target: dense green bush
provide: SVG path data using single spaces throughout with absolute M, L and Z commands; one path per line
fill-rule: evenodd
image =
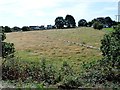
M 1 33 L 1 38 L 2 42 L 1 40 L 2 46 L 2 58 L 13 57 L 14 57 L 15 47 L 14 49 L 14 44 L 12 43 L 8 43 L 3 41 L 6 39 L 6 35 L 4 33 L 4 29 L 2 28 L 0 29 Z
M 2 79 L 5 80 L 14 80 L 19 82 L 20 81 L 24 82 L 25 83 L 31 83 L 37 81 L 35 82 L 42 83 L 42 81 L 44 85 L 48 84 L 48 85 L 57 83 L 55 81 L 56 78 L 55 77 L 56 72 L 53 66 L 49 64 L 46 64 L 46 60 L 44 59 L 39 63 L 31 62 L 23 61 L 19 58 L 13 57 L 15 58 L 11 58 L 8 60 L 3 64 L 2 73 Z
M 114 81 L 120 81 L 120 27 L 117 27 L 115 31 L 109 34 L 104 36 L 103 40 L 100 42 L 102 43 L 101 50 L 103 54 L 104 58 L 103 60 L 105 61 L 102 63 L 107 70 L 106 71 L 108 75 L 107 74 L 107 79 Z
M 100 85 L 104 86 L 109 87 L 107 86 L 112 87 L 120 87 L 120 28 L 117 28 L 115 31 L 104 36 L 102 40 L 101 41 L 101 45 L 102 43 L 101 49 L 103 57 L 102 59 L 95 62 L 96 61 L 89 63 L 83 64 L 83 65 L 85 72 L 83 73 L 83 77 L 87 84 L 88 82 L 89 84 L 89 86 L 102 86 Z
M 14 44 L 12 43 L 2 42 L 2 56 L 3 58 L 12 57 L 10 58 L 14 57 L 14 51 L 15 53 Z
M 78 78 L 77 75 L 69 64 L 65 61 L 64 61 L 62 65 L 58 75 L 59 77 L 58 76 L 60 85 L 59 84 L 58 88 L 76 88 L 80 85 L 82 84 L 80 83 Z
M 101 30 L 103 28 L 103 24 L 99 23 L 100 22 L 96 22 L 93 24 L 93 28 L 96 29 Z

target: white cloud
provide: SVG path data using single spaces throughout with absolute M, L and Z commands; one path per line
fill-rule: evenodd
M 65 17 L 66 14 L 70 14 L 74 16 L 77 22 L 80 19 L 84 18 L 87 19 L 99 16 L 108 15 L 104 13 L 106 12 L 110 12 L 116 10 L 117 6 L 115 7 L 110 7 L 104 6 L 104 8 L 102 10 L 98 11 L 90 11 L 90 7 L 95 4 L 101 2 L 107 3 L 114 2 L 112 3 L 116 2 L 116 6 L 118 1 L 119 0 L 89 0 L 91 1 L 85 0 L 87 1 L 83 0 L 0 0 L 0 12 L 3 12 L 1 13 L 0 14 L 0 20 L 6 19 L 5 15 L 6 17 L 7 15 L 7 19 L 13 20 L 15 22 L 12 22 L 8 20 L 7 24 L 11 23 L 16 24 L 15 21 L 16 21 L 19 25 L 21 21 L 21 18 L 25 18 L 23 20 L 25 25 L 26 22 L 26 24 L 43 23 L 49 24 L 53 22 L 54 24 L 54 20 L 57 16 L 61 16 Z M 4 22 L 4 25 L 6 22 L 3 21 L 3 22 L 0 22 L 1 26 Z M 20 24 L 24 25 L 23 24 L 23 23 Z

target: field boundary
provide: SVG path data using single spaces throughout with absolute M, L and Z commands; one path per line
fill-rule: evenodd
M 69 41 L 59 39 L 59 41 L 67 42 L 68 43 L 76 45 L 81 46 L 92 49 L 96 50 L 100 50 L 101 49 L 90 45 L 85 45 L 87 44 L 80 43 Z

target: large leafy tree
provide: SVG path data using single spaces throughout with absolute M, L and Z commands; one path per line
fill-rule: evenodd
M 81 26 L 87 26 L 87 21 L 85 19 L 80 19 L 82 20 L 79 20 L 78 24 L 79 28 Z
M 71 28 L 76 27 L 76 23 L 74 17 L 71 15 L 66 15 L 65 20 L 66 22 L 66 26 L 69 28 L 73 27 Z
M 64 28 L 65 23 L 65 19 L 64 21 L 63 17 L 57 17 L 55 20 L 55 24 L 58 29 Z
M 105 17 L 105 23 L 109 26 L 107 27 L 111 27 L 113 24 L 113 22 L 111 18 L 109 17 Z
M 110 27 L 117 24 L 115 23 L 117 22 L 113 21 L 109 16 L 107 17 L 100 17 L 96 18 L 91 21 L 93 25 L 95 22 L 98 22 L 102 24 L 103 24 L 104 27 Z

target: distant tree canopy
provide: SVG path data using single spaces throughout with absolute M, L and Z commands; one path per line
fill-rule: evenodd
M 58 29 L 64 28 L 65 23 L 65 19 L 64 21 L 63 17 L 57 17 L 55 20 L 55 24 Z
M 71 15 L 66 15 L 65 19 L 62 17 L 57 17 L 55 20 L 55 26 L 59 29 L 64 28 L 65 25 L 67 28 L 72 28 L 76 27 L 76 23 L 74 17 Z
M 66 15 L 65 19 L 66 23 L 66 25 L 68 28 L 75 27 L 76 27 L 76 23 L 74 17 L 71 15 Z
M 23 26 L 22 29 L 22 31 L 30 31 L 30 28 L 27 26 Z
M 104 27 L 110 27 L 116 24 L 115 23 L 110 17 L 104 17 L 106 18 L 102 17 L 97 17 L 99 18 L 96 18 L 91 21 L 92 25 L 96 22 L 98 22 L 104 25 L 102 26 Z
M 7 26 L 4 26 L 6 27 L 2 27 L 4 28 L 4 32 L 8 33 L 6 32 L 12 32 L 11 28 Z
M 81 26 L 87 26 L 87 21 L 85 19 L 80 19 L 82 20 L 79 20 L 78 24 L 79 28 Z
M 15 26 L 14 28 L 13 26 L 13 31 L 20 31 L 22 29 L 19 27 Z

